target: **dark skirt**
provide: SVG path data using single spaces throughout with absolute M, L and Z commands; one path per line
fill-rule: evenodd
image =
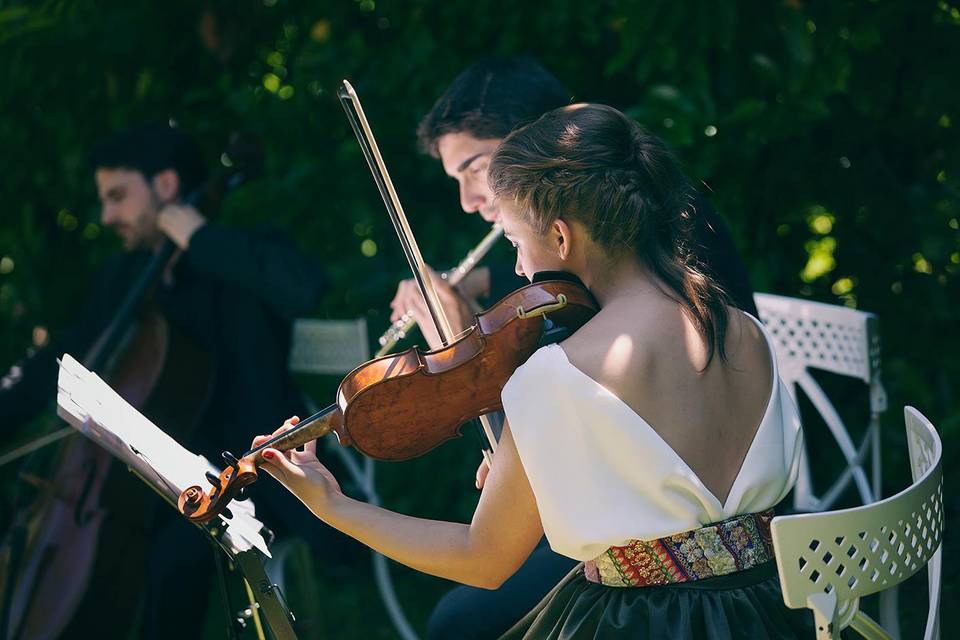
M 783 602 L 775 563 L 771 561 L 755 568 L 719 577 L 673 585 L 632 588 L 609 587 L 586 581 L 581 564 L 568 574 L 538 605 L 503 636 L 500 640 L 574 640 L 619 638 L 661 640 L 708 638 L 712 640 L 773 638 L 782 639 L 800 638 L 806 640 L 815 637 L 813 615 L 808 609 L 790 610 Z

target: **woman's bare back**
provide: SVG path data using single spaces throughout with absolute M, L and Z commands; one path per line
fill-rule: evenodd
M 658 291 L 612 300 L 589 323 L 562 344 L 571 364 L 614 394 L 637 413 L 679 456 L 723 505 L 736 477 L 768 405 L 773 375 L 771 353 L 761 330 L 747 315 L 730 307 L 725 342 L 726 362 L 717 351 L 707 367 L 708 347 L 681 306 Z

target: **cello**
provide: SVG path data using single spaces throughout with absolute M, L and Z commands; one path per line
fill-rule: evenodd
M 56 454 L 53 475 L 21 474 L 22 481 L 40 489 L 34 502 L 16 513 L 14 527 L 0 552 L 0 585 L 3 589 L 3 617 L 0 638 L 55 638 L 68 627 L 87 593 L 96 591 L 104 579 L 123 584 L 127 596 L 138 596 L 135 581 L 139 579 L 150 535 L 152 509 L 138 510 L 120 509 L 132 496 L 149 504 L 149 490 L 131 475 L 123 473 L 106 451 L 84 438 L 71 437 L 63 442 Z M 211 377 L 210 358 L 206 351 L 164 317 L 154 299 L 157 282 L 175 254 L 176 246 L 166 239 L 161 248 L 150 256 L 122 298 L 108 325 L 82 359 L 86 367 L 101 374 L 124 398 L 181 440 L 188 438 L 204 408 Z M 224 156 L 231 159 L 233 167 L 182 200 L 187 204 L 197 204 L 202 197 L 209 212 L 225 191 L 238 185 L 257 170 L 259 164 L 249 140 L 235 134 Z M 110 549 L 110 554 L 98 553 L 98 549 Z

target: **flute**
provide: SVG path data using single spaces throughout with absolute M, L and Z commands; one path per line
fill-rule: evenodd
M 483 258 L 502 235 L 503 231 L 498 221 L 484 237 L 477 246 L 473 248 L 457 266 L 440 274 L 441 279 L 445 280 L 452 286 L 456 286 Z M 411 313 L 407 312 L 387 329 L 379 339 L 380 349 L 376 352 L 375 357 L 380 357 L 389 353 L 398 341 L 402 340 L 410 330 L 416 326 L 416 321 Z

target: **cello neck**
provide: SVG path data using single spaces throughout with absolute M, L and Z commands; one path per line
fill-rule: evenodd
M 87 354 L 84 365 L 87 369 L 99 373 L 120 341 L 131 319 L 173 254 L 176 247 L 170 239 L 166 239 L 160 249 L 151 256 L 147 264 L 129 290 L 106 328 Z

